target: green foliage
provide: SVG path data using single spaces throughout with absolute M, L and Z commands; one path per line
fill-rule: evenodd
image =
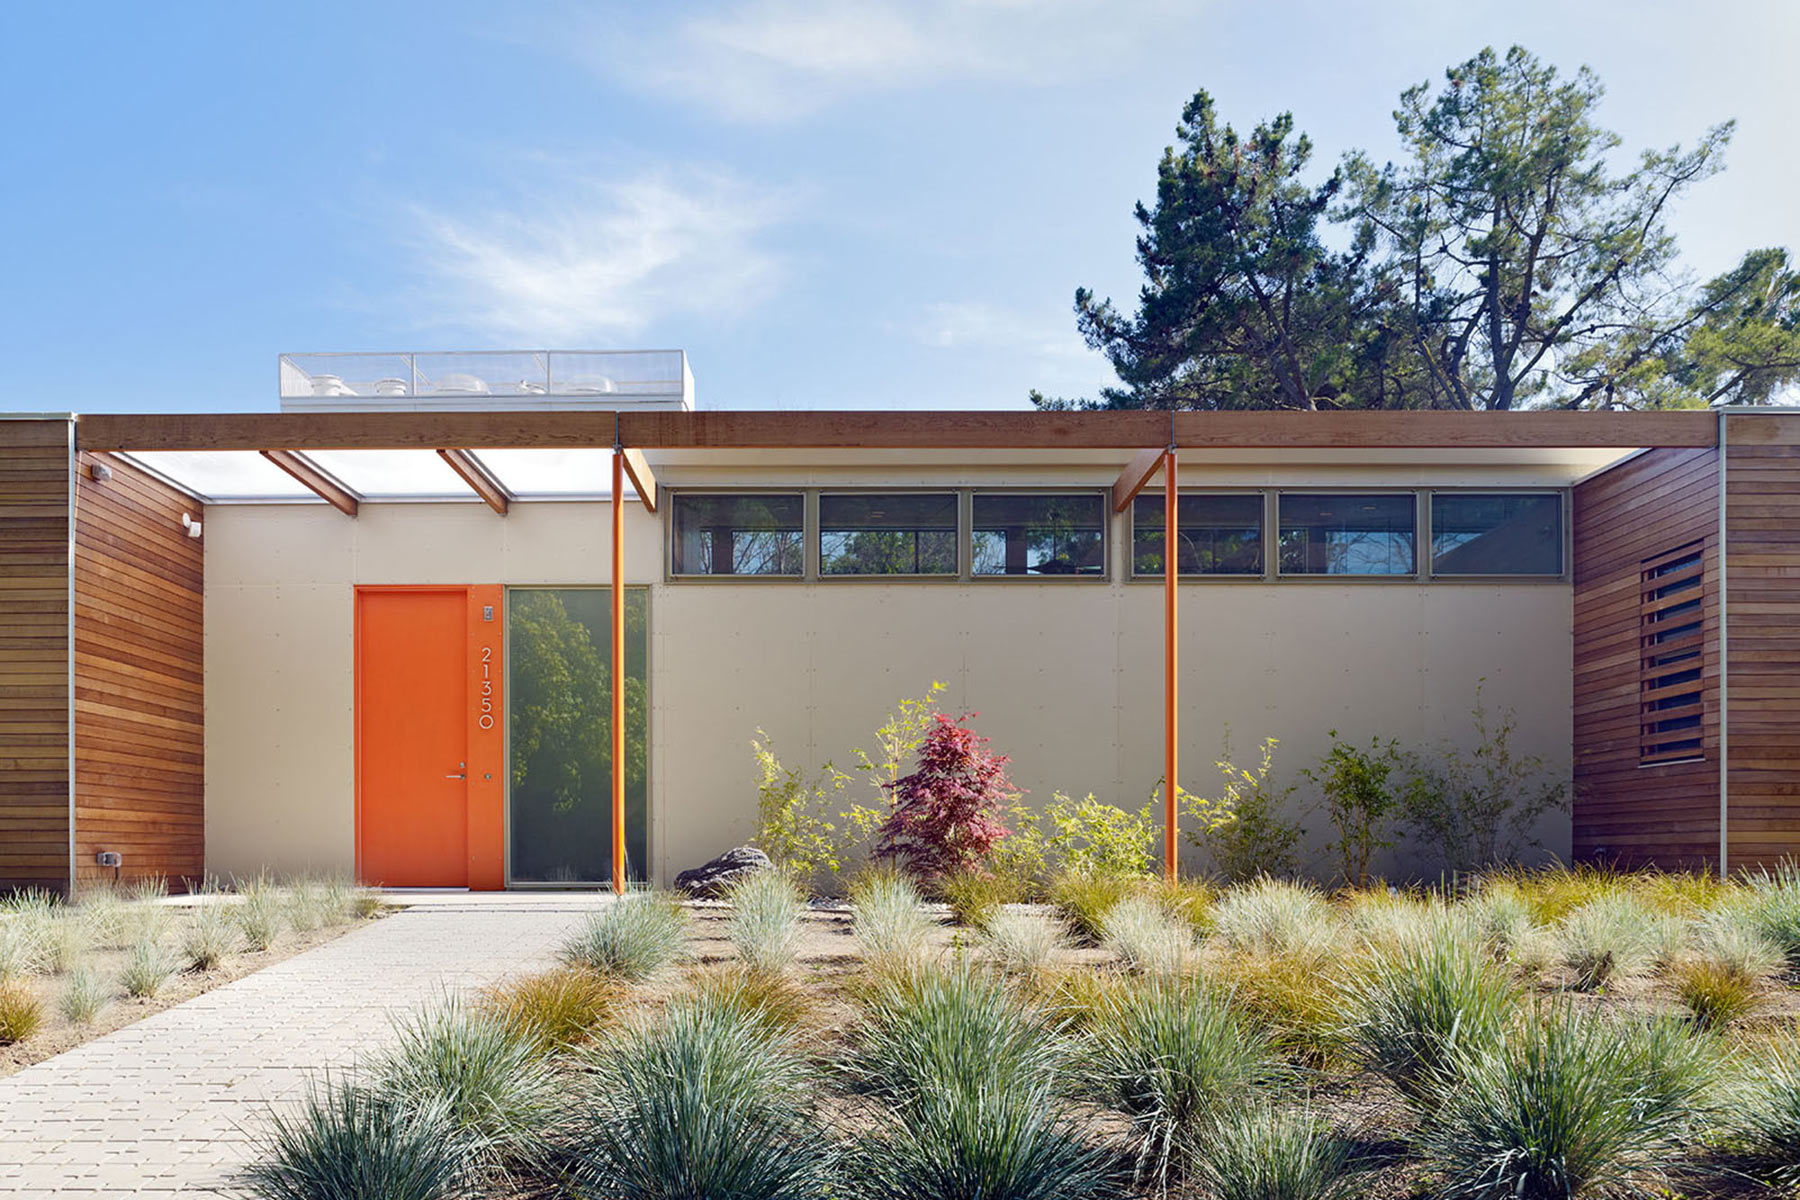
M 1540 757 L 1520 754 L 1513 746 L 1518 720 L 1512 709 L 1491 717 L 1482 696 L 1483 684 L 1479 684 L 1473 709 L 1474 746 L 1466 751 L 1453 744 L 1446 745 L 1435 761 L 1415 763 L 1415 772 L 1402 793 L 1401 814 L 1418 838 L 1437 852 L 1444 870 L 1462 875 L 1514 861 L 1525 847 L 1539 845 L 1533 828 L 1547 812 L 1569 810 L 1568 784 L 1551 771 Z
M 1688 398 L 1706 403 L 1765 404 L 1780 402 L 1800 379 L 1800 274 L 1791 267 L 1787 250 L 1772 247 L 1748 251 L 1738 265 L 1707 283 L 1689 314 L 1692 330 L 1675 353 L 1664 352 L 1654 364 L 1669 370 Z
M 744 964 L 756 971 L 779 973 L 790 967 L 794 961 L 800 932 L 800 920 L 805 903 L 791 876 L 783 869 L 756 871 L 732 887 L 726 898 L 733 907 L 727 933 Z
M 1151 895 L 1136 894 L 1125 897 L 1107 911 L 1101 922 L 1101 945 L 1117 955 L 1126 968 L 1133 971 L 1157 974 L 1175 974 L 1189 966 L 1195 948 L 1192 927 L 1175 918 Z
M 1553 932 L 1559 961 L 1568 986 L 1577 991 L 1596 991 L 1616 981 L 1641 977 L 1657 966 L 1679 941 L 1680 926 L 1670 918 L 1660 916 L 1635 897 L 1622 891 L 1600 895 L 1568 914 Z
M 373 1066 L 376 1089 L 412 1107 L 431 1109 L 441 1104 L 451 1136 L 470 1159 L 490 1169 L 517 1168 L 545 1161 L 549 1131 L 558 1113 L 562 1084 L 541 1053 L 537 1039 L 503 1019 L 454 999 L 435 1009 L 396 1023 L 396 1043 Z
M 111 998 L 110 991 L 102 977 L 92 970 L 78 967 L 70 973 L 59 1001 L 59 1012 L 73 1026 L 89 1025 L 106 1007 Z
M 626 1200 L 690 1200 L 695 1197 L 731 1197 L 741 1200 L 820 1200 L 834 1193 L 833 1143 L 818 1134 L 813 1073 L 788 1043 L 734 1005 L 707 995 L 675 999 L 660 1024 L 636 1023 L 584 1053 L 585 1080 L 571 1138 L 574 1182 L 579 1194 Z
M 233 910 L 246 947 L 252 951 L 266 951 L 275 944 L 282 926 L 282 898 L 267 877 L 259 877 L 239 884 L 240 901 Z
M 921 899 L 914 885 L 891 865 L 867 868 L 852 885 L 853 933 L 868 971 L 877 975 L 909 973 L 927 958 L 933 923 L 921 910 Z
M 1097 799 L 1091 792 L 1079 802 L 1059 792 L 1043 812 L 1053 831 L 1047 842 L 1048 855 L 1065 871 L 1085 875 L 1141 876 L 1151 872 L 1157 829 L 1148 803 L 1134 814 Z
M 1605 1196 L 1639 1196 L 1652 1193 L 1673 1153 L 1693 1132 L 1716 1066 L 1716 1047 L 1690 1035 L 1676 1022 L 1624 1023 L 1564 1006 L 1516 1023 L 1497 1046 L 1467 1056 L 1459 1065 L 1457 1081 L 1416 1134 L 1417 1150 L 1443 1176 L 1440 1194 L 1448 1200 L 1543 1200 Z
M 546 1050 L 562 1050 L 589 1041 L 602 1023 L 616 1010 L 623 992 L 618 982 L 580 968 L 561 967 L 492 985 L 480 993 L 480 1011 L 507 1028 L 515 1038 L 527 1040 Z
M 974 867 L 959 869 L 948 873 L 935 882 L 935 890 L 950 908 L 953 921 L 963 927 L 985 929 L 1004 905 L 1021 901 L 1024 897 L 1016 880 L 982 868 Z
M 1300 957 L 1334 942 L 1338 934 L 1330 907 L 1323 894 L 1311 886 L 1266 877 L 1227 890 L 1213 909 L 1214 930 L 1218 937 L 1234 950 Z
M 441 1101 L 419 1104 L 330 1078 L 312 1086 L 297 1108 L 271 1108 L 265 1129 L 255 1138 L 255 1155 L 238 1180 L 246 1192 L 260 1200 L 436 1200 L 462 1194 L 471 1177 L 464 1143 L 451 1136 L 447 1109 Z
M 1699 1028 L 1711 1031 L 1720 1030 L 1757 1009 L 1762 1002 L 1757 979 L 1717 959 L 1697 958 L 1678 963 L 1670 975 L 1675 996 L 1689 1012 Z
M 856 1193 L 898 1200 L 1009 1198 L 1027 1200 L 1114 1195 L 1116 1187 L 1108 1151 L 1092 1143 L 1061 1095 L 1070 1048 L 1044 1021 L 1012 1000 L 998 981 L 961 965 L 883 981 L 868 998 L 860 1041 L 848 1066 L 860 1089 L 881 1101 L 875 1130 L 854 1148 L 850 1165 Z
M 1294 787 L 1276 788 L 1270 778 L 1277 739 L 1270 736 L 1261 743 L 1259 764 L 1253 768 L 1238 767 L 1229 760 L 1229 751 L 1216 765 L 1223 777 L 1223 796 L 1215 801 L 1183 796 L 1183 810 L 1193 827 L 1184 832 L 1189 841 L 1208 850 L 1219 873 L 1236 883 L 1263 875 L 1291 875 L 1298 871 L 1298 849 L 1306 830 L 1283 814 L 1283 808 Z
M 1082 1071 L 1098 1101 L 1127 1115 L 1140 1180 L 1154 1181 L 1159 1190 L 1166 1189 L 1188 1153 L 1213 1137 L 1220 1118 L 1252 1099 L 1257 1091 L 1285 1074 L 1268 1040 L 1219 994 L 1206 986 L 1170 976 L 1160 976 L 1146 983 L 1103 993 L 1088 1021 Z
M 1736 1063 L 1740 1074 L 1729 1094 L 1729 1102 L 1723 1106 L 1728 1144 L 1744 1165 L 1768 1182 L 1790 1193 L 1800 1187 L 1800 1033 L 1790 1027 L 1766 1042 L 1757 1044 Z
M 1412 1105 L 1429 1111 L 1454 1084 L 1457 1064 L 1463 1056 L 1489 1050 L 1499 1042 L 1520 1001 L 1520 992 L 1483 946 L 1469 940 L 1454 924 L 1444 923 L 1434 934 L 1410 938 L 1392 950 L 1370 956 L 1352 976 L 1346 991 L 1348 1022 L 1346 1039 L 1356 1060 L 1386 1078 Z
M 1332 745 L 1317 768 L 1303 773 L 1322 790 L 1323 807 L 1337 835 L 1334 845 L 1340 860 L 1340 876 L 1349 887 L 1361 888 L 1367 884 L 1369 862 L 1374 854 L 1395 844 L 1385 837 L 1388 821 L 1399 806 L 1394 777 L 1401 764 L 1397 743 L 1374 738 L 1365 750 L 1340 739 L 1337 730 L 1331 730 Z
M 1046 969 L 1064 945 L 1063 933 L 1058 924 L 1032 912 L 1018 909 L 1007 909 L 997 912 L 982 928 L 982 943 L 992 959 L 1002 970 L 1015 975 L 1034 975 Z
M 1098 945 L 1103 935 L 1105 918 L 1112 908 L 1133 892 L 1133 881 L 1123 876 L 1065 873 L 1052 880 L 1051 901 L 1077 938 L 1085 943 Z
M 1266 1103 L 1254 1103 L 1223 1113 L 1195 1153 L 1194 1170 L 1214 1200 L 1344 1200 L 1362 1193 L 1350 1141 L 1333 1133 L 1320 1117 L 1304 1109 L 1280 1109 Z
M 752 844 L 763 851 L 777 867 L 788 871 L 803 884 L 810 886 L 824 873 L 836 874 L 843 866 L 837 836 L 838 826 L 830 817 L 850 779 L 828 762 L 810 780 L 802 770 L 782 766 L 766 733 L 760 729 L 751 744 L 760 777 L 758 788 L 758 825 Z
M 1800 866 L 1790 859 L 1778 863 L 1774 872 L 1761 871 L 1747 880 L 1750 894 L 1743 911 L 1743 920 L 1783 954 L 1789 974 L 1800 974 Z
M 182 953 L 190 970 L 206 971 L 214 968 L 240 944 L 239 928 L 229 909 L 220 902 L 213 900 L 194 907 L 182 935 Z
M 180 969 L 180 959 L 160 942 L 150 939 L 136 941 L 129 949 L 120 977 L 120 984 L 127 995 L 136 998 L 154 998 L 171 977 Z
M 43 1017 L 43 1003 L 30 984 L 21 979 L 0 979 L 0 1046 L 10 1045 L 30 1037 L 41 1025 Z
M 692 994 L 698 1002 L 719 1005 L 776 1035 L 789 1036 L 799 1032 L 812 1012 L 813 1005 L 805 990 L 789 976 L 735 966 L 721 966 L 697 971 L 692 977 Z
M 570 965 L 632 981 L 643 980 L 670 963 L 680 954 L 685 937 L 686 917 L 680 906 L 664 895 L 639 893 L 614 901 L 589 916 L 582 929 L 565 943 L 561 952 L 563 960 Z

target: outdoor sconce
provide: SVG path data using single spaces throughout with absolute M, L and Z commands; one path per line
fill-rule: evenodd
M 184 512 L 181 519 L 182 525 L 188 537 L 192 539 L 199 539 L 202 535 L 202 522 L 193 518 L 189 513 Z
M 94 481 L 103 483 L 109 481 L 113 476 L 113 472 L 110 467 L 102 463 L 92 463 L 89 469 L 90 476 Z

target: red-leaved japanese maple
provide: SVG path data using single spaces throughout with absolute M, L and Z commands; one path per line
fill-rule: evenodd
M 875 857 L 896 860 L 913 876 L 932 881 L 954 870 L 979 865 L 1009 833 L 1003 818 L 1007 803 L 1018 794 L 1005 775 L 1006 755 L 993 756 L 986 748 L 989 739 L 978 735 L 965 723 L 977 714 L 969 713 L 956 719 L 937 713 L 920 749 L 918 770 L 886 787 L 892 794 L 893 808 L 879 829 Z

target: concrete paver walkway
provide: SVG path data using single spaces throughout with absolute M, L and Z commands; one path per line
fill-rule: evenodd
M 419 897 L 412 907 L 0 1080 L 0 1196 L 64 1196 L 209 1195 L 227 1184 L 231 1170 L 246 1157 L 248 1137 L 266 1102 L 296 1098 L 319 1069 L 343 1067 L 392 1039 L 392 1018 L 442 995 L 548 964 L 561 940 L 606 898 L 591 894 L 502 894 L 491 897 L 462 894 Z

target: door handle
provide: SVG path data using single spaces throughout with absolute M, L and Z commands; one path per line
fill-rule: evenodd
M 448 779 L 466 779 L 466 774 L 448 774 L 443 778 Z

